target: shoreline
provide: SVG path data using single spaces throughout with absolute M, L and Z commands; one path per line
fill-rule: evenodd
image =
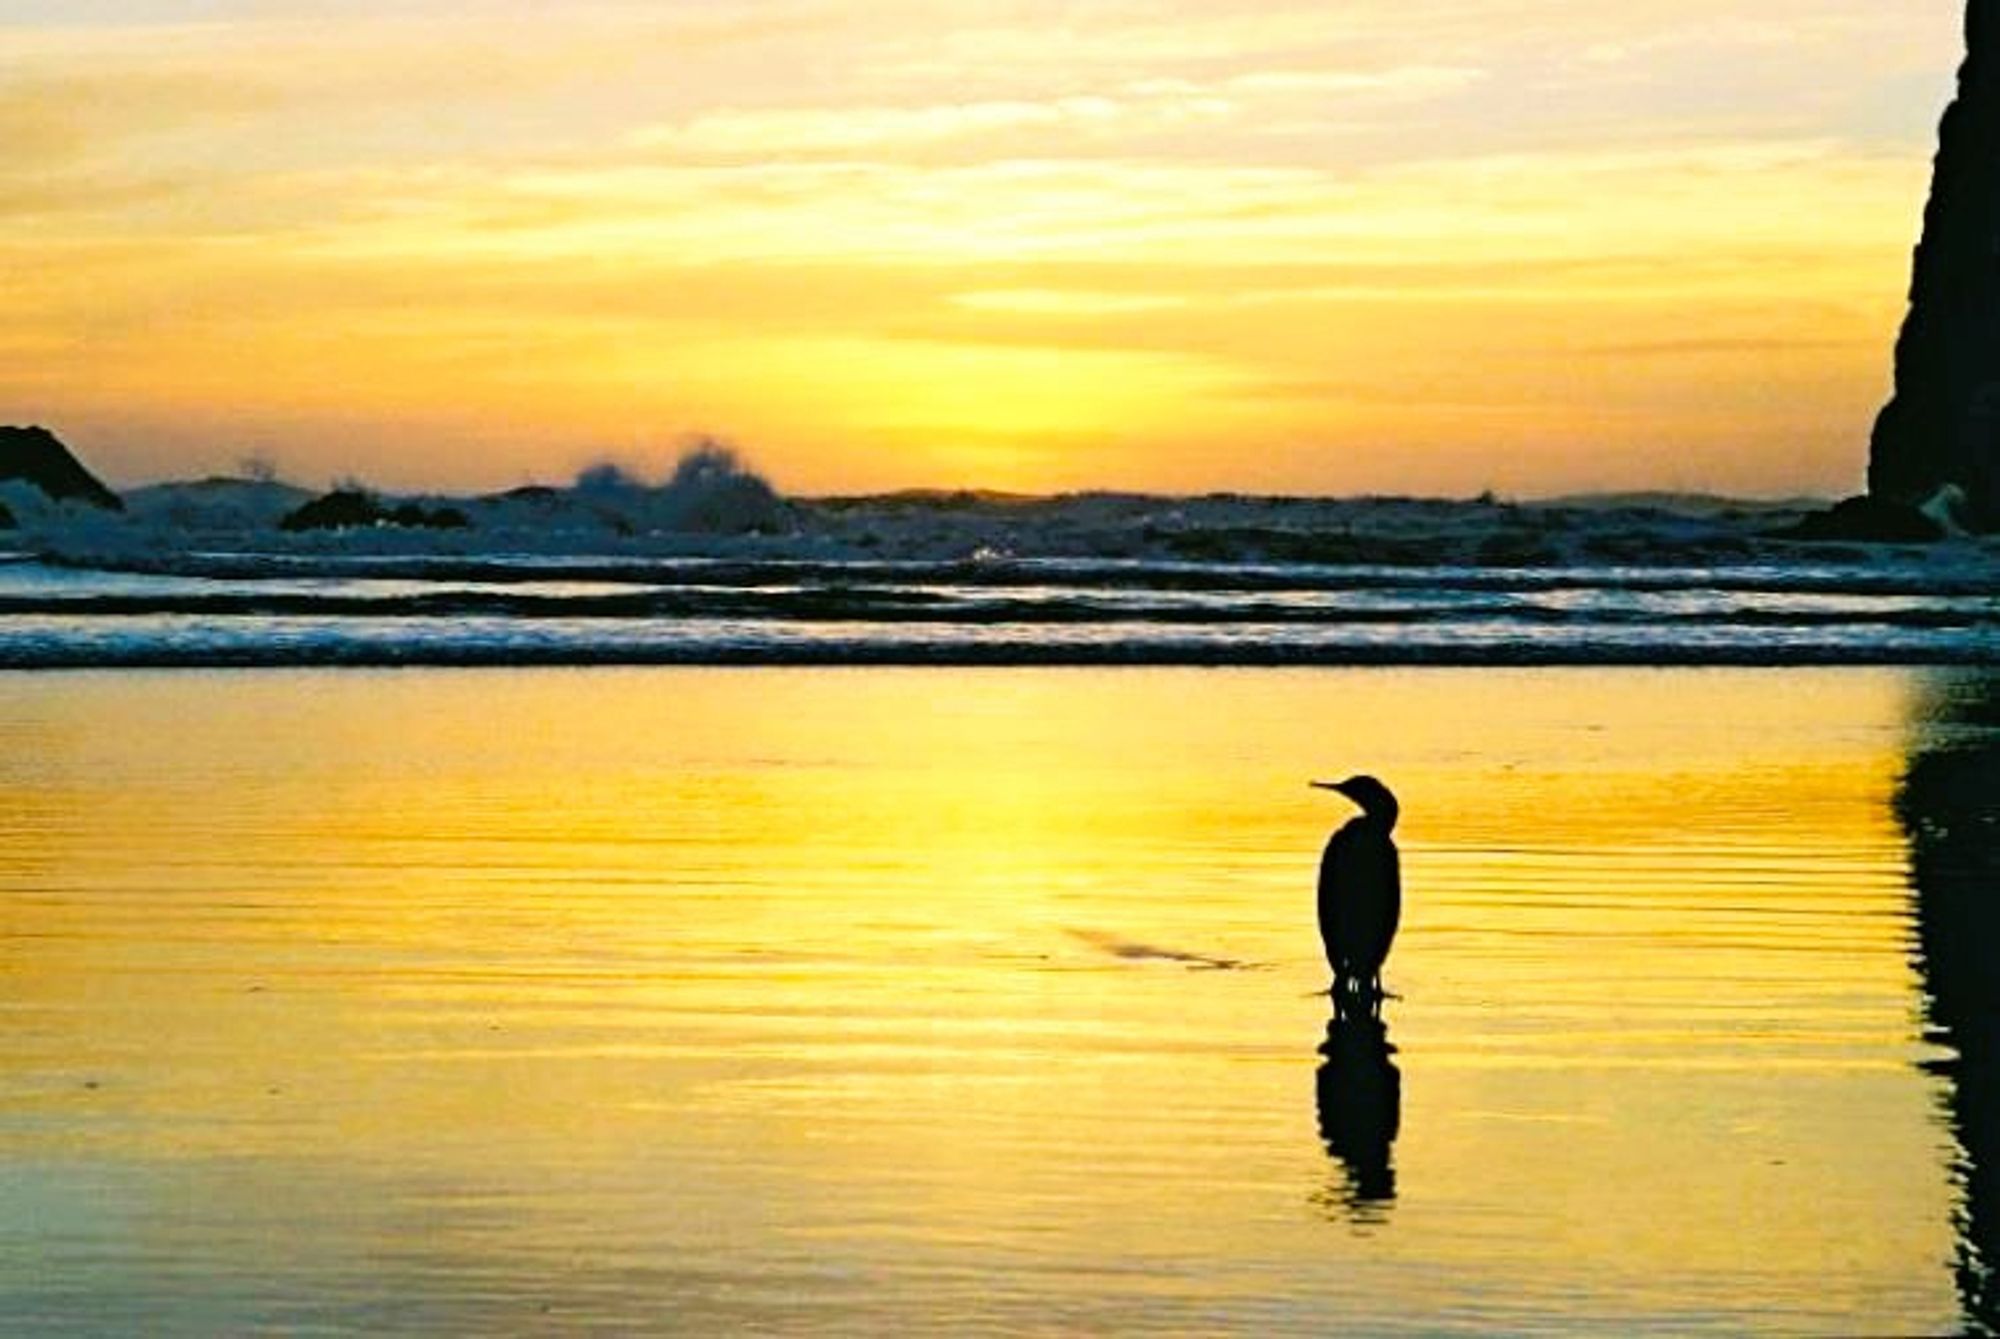
M 1507 648 L 1485 653 L 1384 649 L 1257 648 L 1214 652 L 1151 647 L 1011 648 L 957 647 L 931 650 L 890 645 L 817 654 L 789 649 L 737 648 L 582 654 L 563 649 L 500 652 L 430 648 L 385 653 L 371 648 L 331 648 L 302 651 L 247 649 L 240 653 L 142 651 L 94 656 L 56 652 L 32 659 L 0 647 L 0 675 L 21 676 L 138 670 L 180 671 L 378 669 L 790 668 L 1005 669 L 1180 668 L 1187 669 L 1715 669 L 2000 670 L 2000 651 L 1956 648 L 1918 657 L 1898 648 L 1875 653 L 1830 648 L 1773 654 L 1752 649 L 1608 650 L 1577 652 L 1564 648 Z

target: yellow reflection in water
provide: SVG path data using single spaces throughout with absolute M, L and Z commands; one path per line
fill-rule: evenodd
M 1902 846 L 1889 809 L 1911 680 L 1900 672 L 913 672 L 866 670 L 48 676 L 0 680 L 1 1149 L 12 1167 L 129 1165 L 198 1189 L 191 1200 L 132 1192 L 84 1276 L 107 1299 L 141 1294 L 140 1245 L 227 1275 L 244 1233 L 275 1235 L 258 1260 L 350 1320 L 370 1286 L 430 1298 L 442 1326 L 502 1322 L 531 1294 L 573 1314 L 629 1322 L 671 1295 L 684 1322 L 770 1323 L 782 1294 L 822 1321 L 885 1324 L 885 1286 L 916 1319 L 1320 1329 L 1330 1316 L 1489 1326 L 1631 1322 L 1840 1330 L 1867 1318 L 1950 1323 L 1949 1195 L 1914 1039 Z M 1368 769 L 1400 793 L 1408 907 L 1387 1014 L 1405 1089 L 1394 1205 L 1350 1219 L 1315 1131 L 1313 1073 L 1327 1005 L 1311 910 L 1317 846 L 1347 811 L 1304 781 Z M 500 1279 L 475 1300 L 450 1284 L 476 1265 Z

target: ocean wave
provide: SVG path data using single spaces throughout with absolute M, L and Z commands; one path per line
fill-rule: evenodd
M 1565 592 L 1550 600 L 1542 592 L 1474 593 L 1418 591 L 1414 600 L 1351 599 L 1351 592 L 1322 592 L 1312 600 L 1178 598 L 1109 591 L 1093 597 L 1064 588 L 1001 595 L 929 588 L 844 588 L 748 589 L 687 587 L 616 594 L 546 595 L 464 589 L 395 595 L 246 591 L 148 594 L 0 595 L 0 617 L 277 619 L 288 618 L 425 620 L 461 618 L 536 620 L 771 621 L 960 624 L 1437 625 L 1492 618 L 1544 626 L 1733 626 L 1745 628 L 1839 628 L 1857 624 L 1910 629 L 2000 629 L 2000 604 L 1988 599 L 1923 601 L 1822 595 L 1762 603 L 1743 592 L 1625 592 L 1613 598 L 1602 588 Z
M 1681 664 L 2000 663 L 2000 604 L 1988 582 L 1913 568 L 1451 569 L 1315 568 L 1063 559 L 854 562 L 516 556 L 348 556 L 199 553 L 116 563 L 0 563 L 0 666 L 18 668 L 142 665 L 815 664 Z
M 1984 562 L 1960 570 L 1924 562 L 1685 565 L 1467 566 L 1330 565 L 1178 561 L 1154 559 L 970 558 L 949 560 L 755 559 L 498 554 L 477 556 L 230 553 L 40 556 L 29 564 L 75 573 L 183 578 L 228 582 L 368 580 L 491 585 L 561 582 L 654 587 L 696 585 L 717 587 L 883 585 L 981 587 L 1037 585 L 1190 591 L 1301 591 L 1438 588 L 1514 591 L 1605 588 L 1636 591 L 1673 591 L 1698 588 L 1718 591 L 1993 596 L 1996 571 Z
M 1667 664 L 1677 665 L 2000 664 L 2000 629 L 1938 629 L 1860 622 L 1820 628 L 1775 628 L 1722 624 L 1665 629 L 1645 624 L 1534 625 L 1501 618 L 1427 623 L 1142 625 L 799 622 L 795 621 L 551 620 L 449 617 L 382 619 L 103 617 L 89 619 L 18 617 L 0 640 L 0 667 L 23 669 L 141 666 L 756 664 L 783 665 L 1462 665 Z

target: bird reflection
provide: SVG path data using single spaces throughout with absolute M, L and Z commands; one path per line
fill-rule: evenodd
M 1329 1155 L 1341 1163 L 1345 1184 L 1326 1198 L 1329 1205 L 1356 1223 L 1381 1222 L 1396 1193 L 1392 1149 L 1400 1127 L 1401 1074 L 1391 1058 L 1395 1050 L 1388 1040 L 1386 1023 L 1369 1008 L 1345 1008 L 1337 1006 L 1318 1051 L 1323 1060 L 1316 1073 L 1316 1104 L 1319 1133 Z
M 1952 1058 L 1927 1066 L 1945 1078 L 1945 1114 L 1958 1143 L 1962 1200 L 1957 1216 L 1958 1243 L 1955 1270 L 1966 1326 L 1974 1333 L 2000 1333 L 2000 675 L 1988 673 L 1934 681 L 1926 719 L 1920 723 L 1897 800 L 1897 813 L 1908 843 L 1917 928 L 1915 951 L 1925 990 L 1930 1039 L 1952 1051 Z

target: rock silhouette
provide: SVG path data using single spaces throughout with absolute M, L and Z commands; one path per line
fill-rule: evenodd
M 0 426 L 0 482 L 20 481 L 34 486 L 53 501 L 78 501 L 104 510 L 121 511 L 125 508 L 120 498 L 88 471 L 53 433 L 43 427 Z
M 281 519 L 280 528 L 286 531 L 331 530 L 372 526 L 385 522 L 388 514 L 376 499 L 366 493 L 352 489 L 336 489 L 299 507 Z
M 413 503 L 403 503 L 390 509 L 369 493 L 356 489 L 336 489 L 297 508 L 283 517 L 279 523 L 281 529 L 290 532 L 393 526 L 406 528 L 465 529 L 471 524 L 463 510 L 452 507 L 427 509 Z
M 1960 71 L 1957 96 L 1943 117 L 1922 237 L 1914 256 L 1909 310 L 1896 345 L 1894 394 L 1874 424 L 1868 487 L 1873 497 L 1904 504 L 1923 503 L 1951 487 L 1963 494 L 1962 523 L 1984 530 L 2000 529 L 2000 0 L 1968 0 L 1966 18 L 1967 57 Z
M 1772 532 L 1772 537 L 1810 542 L 1927 543 L 1945 537 L 1945 529 L 1917 506 L 1873 496 L 1848 498 L 1825 510 L 1809 514 L 1794 525 Z

